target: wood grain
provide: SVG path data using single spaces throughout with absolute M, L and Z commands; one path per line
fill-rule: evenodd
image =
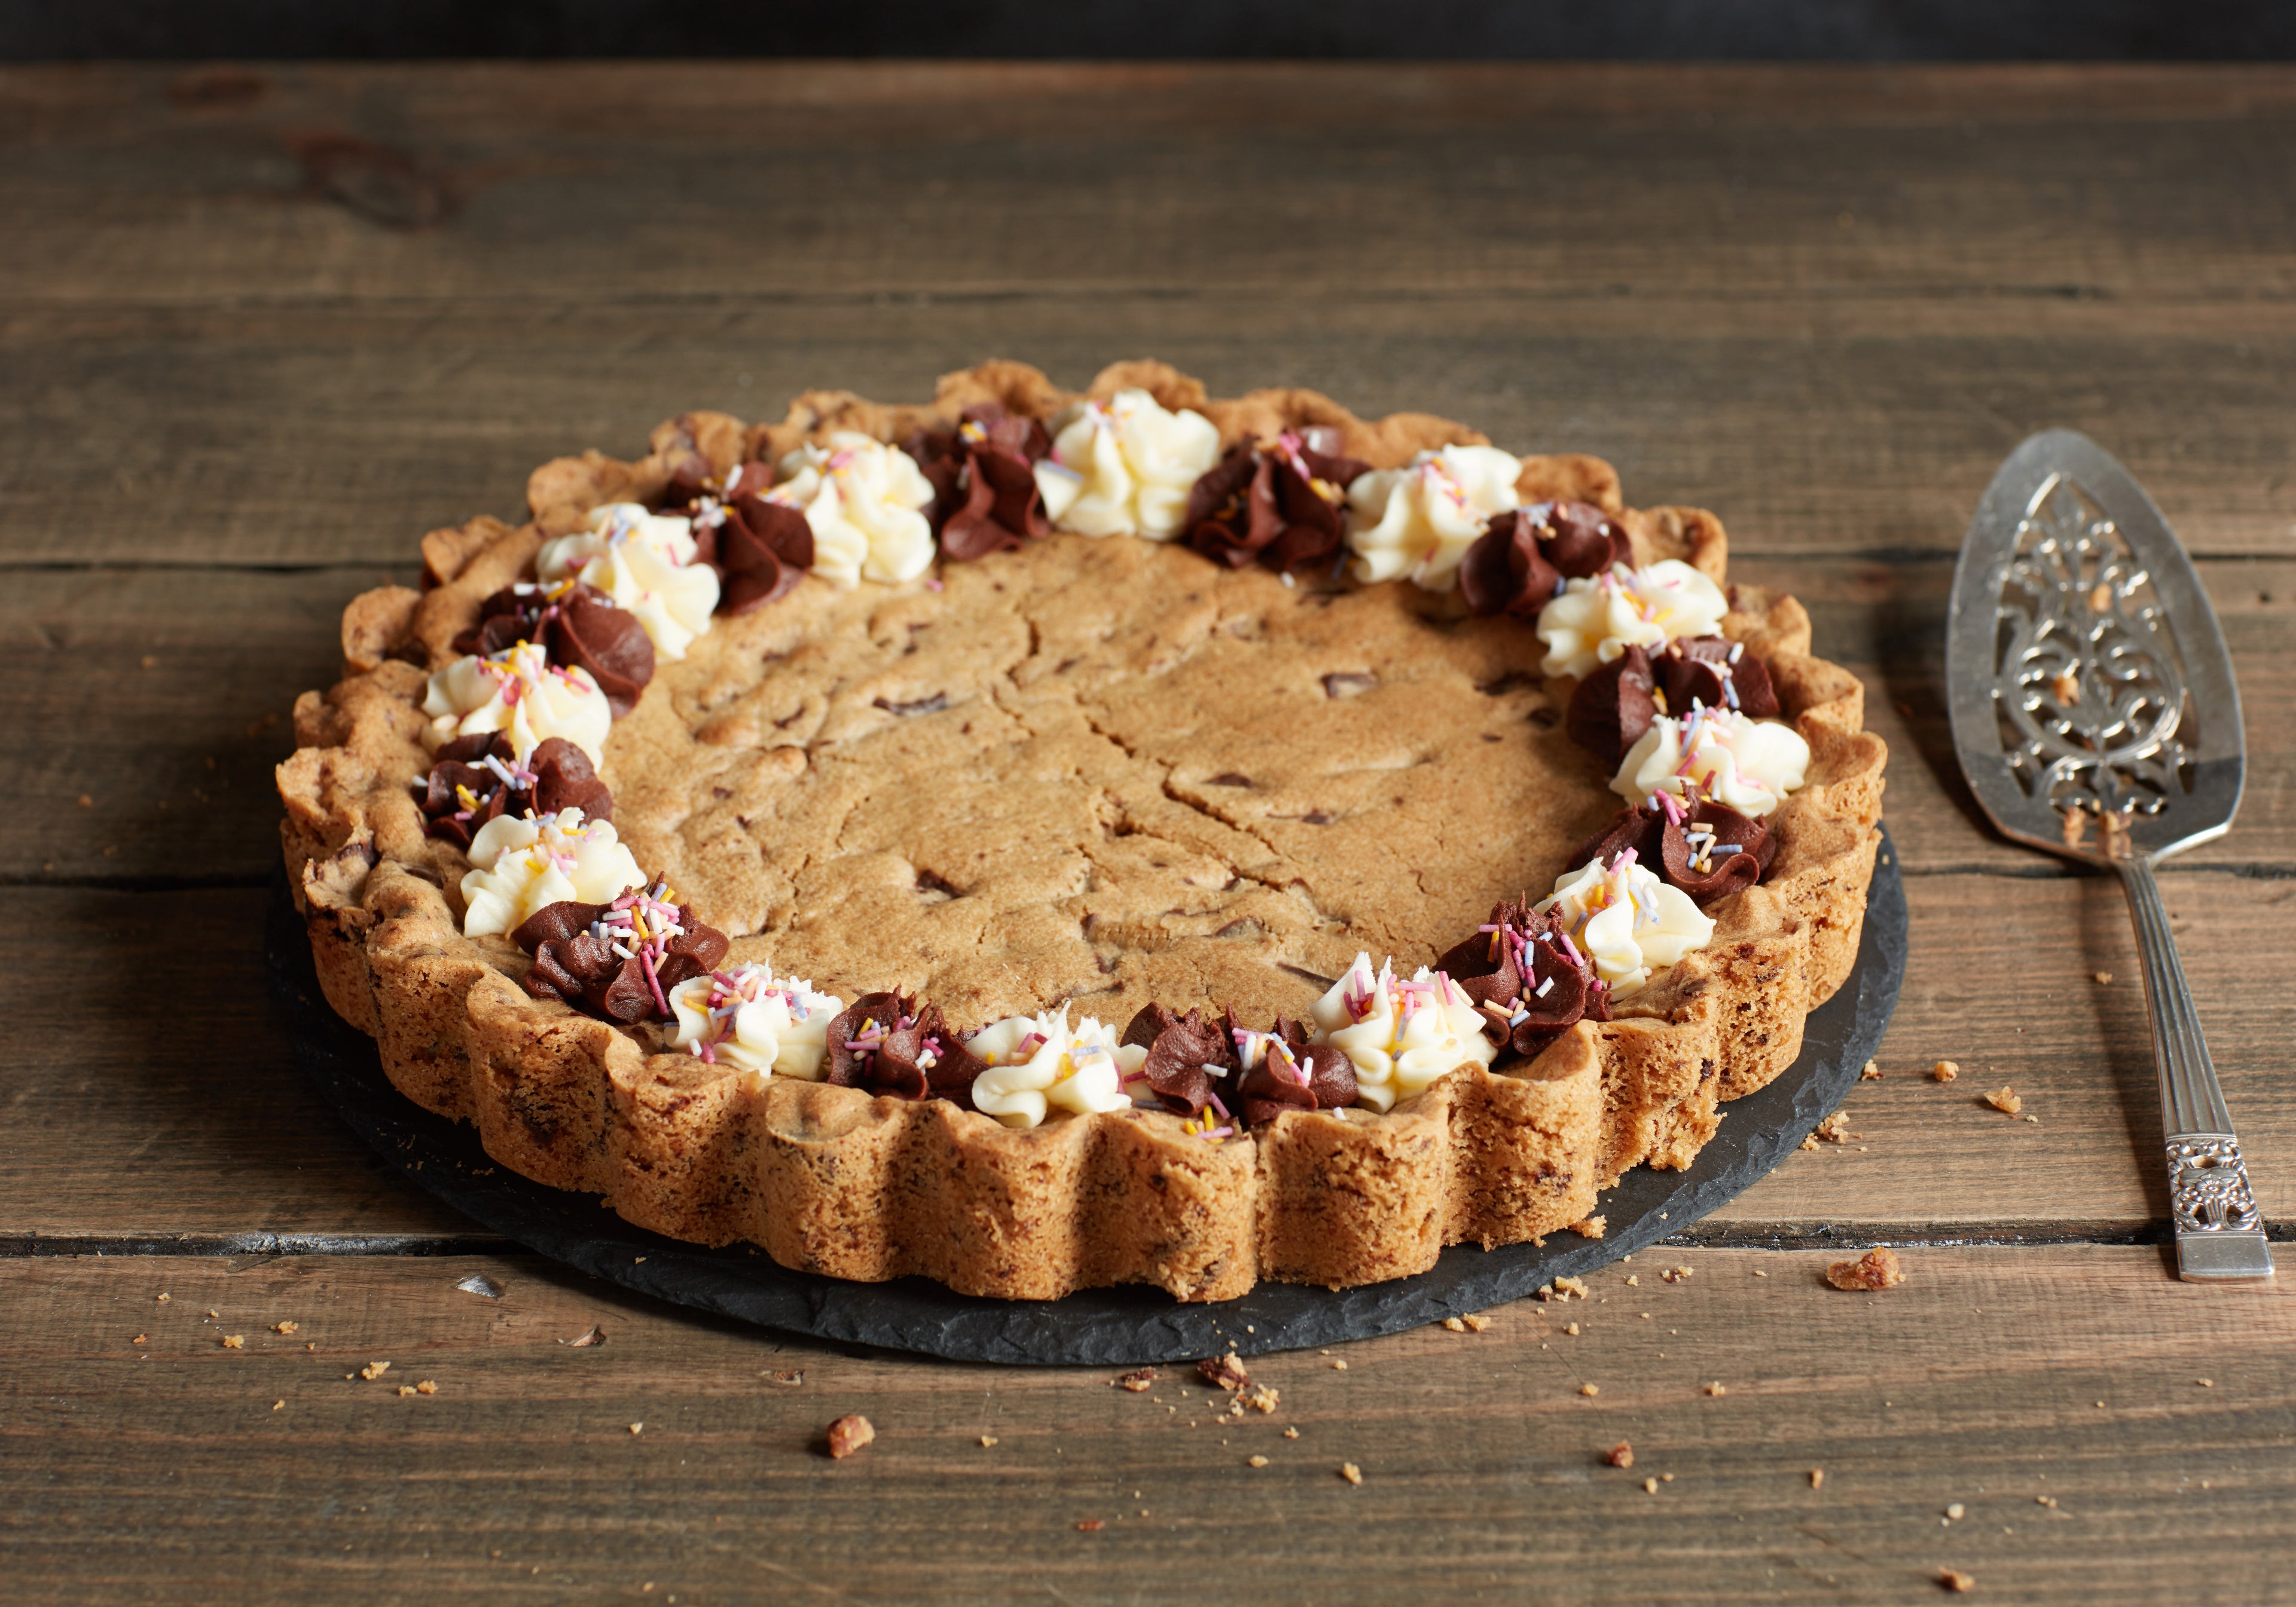
M 1648 1253 L 1595 1277 L 1589 1301 L 1505 1308 L 1481 1334 L 1423 1329 L 1345 1349 L 1254 1359 L 1279 1409 L 1216 1423 L 1223 1398 L 1170 1369 L 1142 1395 L 1110 1388 L 1110 1372 L 1001 1369 L 841 1353 L 652 1305 L 524 1258 L 0 1262 L 0 1530 L 16 1602 L 137 1599 L 776 1600 L 1392 1603 L 1429 1586 L 1459 1600 L 1901 1602 L 1931 1598 L 1942 1568 L 1973 1575 L 1986 1600 L 2149 1603 L 2202 1553 L 2213 1601 L 2287 1602 L 2284 1557 L 2296 1541 L 2295 1302 L 2275 1290 L 2202 1291 L 2163 1277 L 2157 1250 L 2065 1248 L 1908 1252 L 1906 1283 L 1883 1295 L 1841 1294 L 1820 1282 L 1827 1254 L 1703 1250 Z M 877 1441 L 844 1463 L 815 1449 L 831 1419 L 865 1414 Z M 455 1287 L 475 1272 L 503 1289 L 490 1300 Z M 1601 1461 L 1621 1440 L 1634 1447 L 1630 1471 Z
M 1201 376 L 1217 394 L 1291 382 L 1322 389 L 1365 415 L 1416 408 L 1467 420 L 1513 449 L 1592 451 L 1616 463 L 1632 501 L 1702 504 L 1720 512 L 1742 553 L 1953 553 L 1999 461 L 2032 430 L 2061 424 L 2086 430 L 2128 463 L 2196 553 L 2287 556 L 2295 548 L 2296 327 L 2275 301 L 2242 305 L 2232 325 L 2182 315 L 2151 331 L 2115 321 L 2063 329 L 2021 299 L 1995 324 L 1940 330 L 1904 297 L 1837 305 L 1827 293 L 1751 302 L 1717 292 L 1664 316 L 1628 295 L 1590 309 L 1508 296 L 1334 290 L 1301 299 L 1247 296 L 1215 278 L 1198 293 L 1141 291 L 960 297 L 884 290 L 824 305 L 762 297 L 628 302 L 549 278 L 547 264 L 585 261 L 594 221 L 578 193 L 560 216 L 532 221 L 562 242 L 520 295 L 180 307 L 0 306 L 0 348 L 18 381 L 0 396 L 0 500 L 17 550 L 45 563 L 396 564 L 422 530 L 485 512 L 518 518 L 529 468 L 586 447 L 635 456 L 655 422 L 695 406 L 776 419 L 798 391 L 831 386 L 890 399 L 925 399 L 936 375 L 997 355 L 1029 360 L 1073 387 L 1117 357 L 1153 354 Z M 870 285 L 915 252 L 897 239 Z
M 0 1067 L 0 1238 L 109 1239 L 272 1232 L 435 1235 L 472 1231 L 373 1159 L 305 1086 L 273 1014 L 258 940 L 266 893 L 259 888 L 135 892 L 17 887 L 0 890 L 0 1006 L 24 1021 L 91 974 L 135 979 L 150 1010 L 93 1013 L 67 1034 L 27 1036 Z M 1980 1234 L 2136 1236 L 2166 1218 L 2159 1109 L 2130 930 L 2116 887 L 2099 879 L 2036 881 L 1959 874 L 1915 880 L 1908 980 L 1878 1060 L 1885 1078 L 1858 1085 L 1846 1108 L 1857 1140 L 1792 1155 L 1775 1174 L 1711 1219 L 1732 1236 L 1805 1235 L 1830 1226 L 1905 1241 Z M 2296 1090 L 2284 1075 L 2296 1006 L 2284 990 L 2251 987 L 2255 956 L 2286 940 L 2296 881 L 2258 882 L 2200 872 L 2162 878 L 2200 1011 L 2251 1161 L 2259 1205 L 2275 1226 L 2296 1225 Z M 2013 1086 L 2039 1123 L 2014 1121 L 1980 1104 L 1982 1091 Z M 1924 1075 L 1939 1058 L 1960 1062 L 1961 1079 L 1940 1086 Z

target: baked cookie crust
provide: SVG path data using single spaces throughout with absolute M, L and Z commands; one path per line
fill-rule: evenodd
M 784 1265 L 861 1281 L 921 1273 L 970 1294 L 1046 1299 L 1092 1285 L 1146 1281 L 1185 1300 L 1233 1299 L 1261 1276 L 1345 1287 L 1423 1271 L 1447 1242 L 1519 1242 L 1577 1223 L 1629 1166 L 1685 1167 L 1718 1127 L 1723 1103 L 1766 1085 L 1799 1054 L 1805 1014 L 1840 988 L 1854 960 L 1876 847 L 1885 748 L 1862 727 L 1862 686 L 1809 652 L 1808 618 L 1796 602 L 1736 586 L 1721 632 L 1760 657 L 1812 756 L 1806 783 L 1772 817 L 1779 853 L 1764 881 L 1709 906 L 1715 937 L 1599 1022 L 1580 1022 L 1531 1062 L 1459 1069 L 1392 1111 L 1293 1111 L 1228 1143 L 1205 1143 L 1165 1112 L 1134 1109 L 1012 1129 L 972 1111 L 715 1067 L 522 990 L 528 956 L 504 940 L 461 934 L 458 849 L 430 837 L 406 782 L 427 767 L 422 693 L 488 595 L 527 573 L 543 540 L 579 529 L 594 505 L 650 497 L 696 452 L 719 471 L 850 429 L 891 441 L 988 400 L 1042 418 L 1074 398 L 1021 365 L 993 364 L 945 378 L 926 407 L 809 392 L 772 426 L 695 413 L 660 426 L 643 459 L 562 458 L 534 472 L 526 524 L 482 520 L 423 537 L 426 589 L 381 588 L 345 610 L 343 681 L 297 702 L 298 752 L 279 769 L 284 854 L 331 1005 L 376 1039 L 393 1085 L 431 1111 L 475 1123 L 490 1156 L 536 1181 L 595 1194 L 632 1222 L 691 1242 L 754 1242 Z M 1483 919 L 1494 898 L 1543 889 L 1618 801 L 1562 733 L 1530 627 L 1404 586 L 1294 585 L 1140 538 L 1059 537 L 901 586 L 811 586 L 709 632 L 614 727 L 604 762 L 624 839 L 752 957 L 840 991 L 920 990 L 961 1022 L 1062 1004 L 1120 1021 L 1147 1003 L 1228 1004 L 1247 1025 L 1301 1012 L 1360 948 L 1424 963 Z M 1131 386 L 1210 416 L 1227 444 L 1320 424 L 1375 469 L 1480 434 L 1428 414 L 1364 422 L 1316 392 L 1275 389 L 1222 402 L 1160 364 L 1117 364 L 1082 394 L 1098 399 Z M 1726 535 L 1706 512 L 1625 507 L 1608 464 L 1572 456 L 1524 459 L 1519 494 L 1594 502 L 1628 530 L 1638 564 L 1672 556 L 1726 584 Z

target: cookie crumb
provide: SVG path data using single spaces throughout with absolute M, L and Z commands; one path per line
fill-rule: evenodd
M 1256 1469 L 1267 1467 L 1270 1460 L 1264 1455 L 1255 1454 L 1246 1459 L 1247 1465 Z
M 1940 1060 L 1932 1067 L 1931 1075 L 1933 1080 L 1942 1083 L 1955 1080 L 1959 1074 L 1960 1069 L 1956 1062 Z
M 1632 1468 L 1635 1457 L 1630 1443 L 1623 1440 L 1603 1454 L 1603 1460 L 1608 1465 L 1620 1469 Z
M 1647 1494 L 1655 1495 L 1659 1488 L 1659 1480 L 1654 1477 L 1647 1477 L 1643 1482 L 1642 1488 Z
M 1627 1286 L 1633 1287 L 1639 1287 L 1639 1275 L 1635 1274 L 1629 1274 L 1624 1281 Z
M 235 1349 L 242 1349 L 244 1345 L 244 1337 L 241 1335 L 228 1335 L 221 1337 L 220 1343 L 222 1348 Z
M 1810 1488 L 1815 1490 L 1822 1488 L 1825 1478 L 1825 1473 L 1823 1468 L 1810 1469 L 1808 1476 Z
M 1157 1380 L 1158 1374 L 1154 1367 L 1144 1367 L 1124 1373 L 1111 1381 L 1111 1385 L 1134 1393 L 1146 1392 Z
M 275 1400 L 271 1410 L 276 1412 L 283 1409 L 286 1403 L 283 1399 Z
M 1874 1060 L 1869 1060 L 1861 1070 L 1860 1080 L 1882 1080 L 1884 1075 Z
M 2196 1386 L 2203 1388 L 2213 1388 L 2213 1380 L 2203 1377 L 2195 1380 Z
M 1836 1289 L 1847 1291 L 1879 1291 L 1897 1286 L 1905 1281 L 1905 1275 L 1893 1250 L 1886 1247 L 1875 1247 L 1856 1260 L 1833 1263 L 1827 1269 L 1826 1279 Z
M 1339 1471 L 1339 1476 L 1351 1485 L 1359 1486 L 1365 1481 L 1358 1465 L 1351 1462 L 1342 1464 Z
M 1600 1391 L 1599 1386 L 1592 1382 L 1581 1384 L 1579 1391 L 1583 1396 L 1592 1398 L 1599 1395 Z
M 1566 1276 L 1557 1276 L 1553 1284 L 1558 1299 L 1567 1299 L 1574 1296 L 1583 1300 L 1588 1298 L 1588 1287 L 1582 1279 Z
M 397 1387 L 397 1393 L 400 1398 L 412 1397 L 417 1392 L 414 1386 L 403 1384 Z
M 2053 1509 L 2058 1507 L 2058 1502 L 2055 1497 L 2047 1496 L 2036 1496 L 2036 1505 Z
M 802 1371 L 775 1370 L 764 1375 L 775 1385 L 787 1387 L 801 1386 L 803 1380 Z
M 171 1298 L 168 1293 L 161 1292 L 155 1297 L 155 1303 L 168 1303 Z
M 1487 1331 L 1490 1324 L 1488 1318 L 1480 1314 L 1467 1314 L 1462 1320 L 1466 1329 L 1471 1332 L 1480 1332 Z
M 368 1381 L 373 1381 L 381 1377 L 390 1370 L 391 1363 L 387 1360 L 370 1363 L 359 1369 L 359 1377 Z
M 130 1343 L 134 1346 L 141 1347 L 149 1343 L 147 1335 L 139 1333 L 131 1340 Z
M 1570 1230 L 1586 1238 L 1598 1240 L 1603 1237 L 1606 1230 L 1606 1218 L 1604 1215 L 1597 1214 L 1589 1216 L 1570 1226 Z
M 2093 979 L 2095 983 L 2102 986 L 2111 984 L 2113 980 L 2113 973 L 2109 971 L 2099 971 L 2093 973 Z
M 1452 1316 L 1442 1319 L 1439 1326 L 1447 1331 L 1456 1332 L 1466 1332 L 1466 1324 L 1459 1316 Z
M 1100 1532 L 1105 1529 L 1105 1520 L 1094 1518 L 1079 1521 L 1075 1527 L 1080 1532 Z
M 1661 1273 L 1662 1281 L 1669 1283 L 1677 1283 L 1689 1279 L 1693 1274 L 1694 1269 L 1687 1266 L 1679 1266 Z
M 1272 1414 L 1276 1408 L 1280 1400 L 1279 1391 L 1264 1384 L 1253 1386 L 1237 1403 L 1238 1414 L 1246 1406 L 1264 1414 Z
M 996 1447 L 1000 1441 L 997 1436 L 985 1434 L 979 1437 L 979 1444 L 984 1448 Z
M 1965 1505 L 1960 1503 L 1953 1503 L 1948 1505 L 1944 1510 L 1944 1516 L 1950 1521 L 1960 1521 L 1965 1514 Z
M 1718 1398 L 1726 1394 L 1726 1387 L 1721 1381 L 1714 1381 L 1702 1386 L 1703 1393 L 1710 1398 Z
M 1937 1583 L 1948 1591 L 1958 1594 L 1964 1594 L 1973 1591 L 1976 1587 L 1976 1580 L 1968 1574 L 1947 1568 L 1939 1572 Z
M 299 1331 L 299 1325 L 296 1321 L 287 1320 L 272 1324 L 273 1332 L 284 1335 L 291 1335 Z
M 1296 1426 L 1287 1426 L 1283 1432 L 1283 1438 L 1290 1439 L 1296 1439 L 1300 1438 L 1300 1431 Z
M 1565 1332 L 1568 1335 L 1575 1337 L 1579 1335 L 1581 1331 L 1579 1324 L 1574 1322 L 1567 1324 Z
M 627 1424 L 627 1432 L 634 1437 L 641 1435 L 644 1426 L 643 1421 Z
M 1338 1371 L 1347 1371 L 1349 1365 L 1343 1359 L 1334 1359 L 1331 1364 L 1332 1370 Z
M 2080 700 L 2080 684 L 2078 676 L 2070 672 L 2058 674 L 2051 683 L 2052 693 L 2059 702 L 2069 706 L 2078 704 Z
M 601 1328 L 594 1324 L 582 1334 L 571 1340 L 561 1341 L 570 1347 L 578 1348 L 597 1346 L 606 1341 Z
M 438 1391 L 438 1387 L 434 1380 L 419 1381 L 414 1387 L 415 1393 L 426 1396 L 435 1395 Z
M 1250 1382 L 1248 1372 L 1232 1350 L 1224 1356 L 1204 1358 L 1198 1363 L 1198 1373 L 1203 1382 L 1216 1388 L 1234 1391 L 1242 1391 Z
M 831 1457 L 840 1459 L 854 1454 L 873 1442 L 875 1437 L 873 1426 L 866 1417 L 859 1414 L 849 1414 L 833 1421 L 827 1430 L 827 1448 Z

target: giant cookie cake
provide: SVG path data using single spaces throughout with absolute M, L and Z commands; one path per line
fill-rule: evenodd
M 279 769 L 285 858 L 330 1004 L 376 1040 L 390 1081 L 424 1109 L 473 1124 L 498 1162 L 685 1241 L 755 1243 L 783 1265 L 859 1281 L 921 1273 L 968 1293 L 1029 1299 L 1139 1281 L 1193 1301 L 1234 1298 L 1262 1277 L 1344 1287 L 1423 1271 L 1448 1242 L 1510 1243 L 1579 1226 L 1625 1168 L 1689 1165 L 1726 1110 L 1795 1060 L 1806 1018 L 1849 974 L 1874 865 L 1884 758 L 1853 676 L 1814 657 L 1801 606 L 1727 581 L 1723 526 L 1701 510 L 1626 507 L 1610 466 L 1588 456 L 1513 456 L 1466 426 L 1417 414 L 1369 422 L 1300 389 L 1218 400 L 1161 364 L 1117 364 L 1074 395 L 1022 365 L 995 363 L 946 377 L 922 406 L 808 392 L 772 425 L 697 412 L 660 425 L 637 461 L 563 457 L 530 476 L 527 523 L 480 519 L 422 538 L 423 587 L 369 591 L 344 613 L 344 679 L 297 702 L 298 752 Z

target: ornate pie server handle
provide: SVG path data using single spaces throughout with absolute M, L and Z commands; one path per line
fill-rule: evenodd
M 2271 1279 L 2273 1262 L 2233 1126 L 2181 966 L 2150 857 L 2131 853 L 2112 861 L 2129 901 L 2141 955 L 2163 1105 L 2170 1200 L 2180 1277 L 2187 1281 L 2230 1282 Z

